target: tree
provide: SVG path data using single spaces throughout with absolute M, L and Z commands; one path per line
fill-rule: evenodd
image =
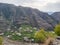
M 60 24 L 56 25 L 54 30 L 57 35 L 60 36 Z
M 0 35 L 0 45 L 3 45 L 3 39 Z

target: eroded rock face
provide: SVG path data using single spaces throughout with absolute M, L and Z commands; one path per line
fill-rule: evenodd
M 22 24 L 28 24 L 28 25 L 31 25 L 38 28 L 50 29 L 50 30 L 53 29 L 53 27 L 58 23 L 50 15 L 48 15 L 48 13 L 42 12 L 36 9 L 33 9 L 28 7 L 16 6 L 12 4 L 0 3 L 0 13 L 4 17 L 5 20 L 8 20 L 8 23 L 9 25 L 8 26 L 10 26 L 10 25 L 15 25 L 16 26 L 17 25 L 17 26 Z M 1 13 L 2 13 L 2 14 Z M 0 21 L 1 22 L 1 21 Z M 0 23 L 1 24 L 1 23 Z M 5 27 L 5 26 L 4 26 Z

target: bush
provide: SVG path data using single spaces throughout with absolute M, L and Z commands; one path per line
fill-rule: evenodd
M 54 30 L 57 35 L 60 36 L 60 24 L 56 25 Z
M 55 32 L 48 32 L 48 36 L 52 38 L 56 38 L 57 34 L 56 36 Z
M 46 31 L 45 33 L 44 29 L 40 29 L 42 30 L 37 31 L 34 36 L 35 40 L 35 42 L 39 42 L 37 43 L 44 42 L 46 39 L 46 33 L 45 35 Z
M 0 35 L 0 45 L 3 45 L 3 39 Z
M 38 43 L 46 41 L 46 39 L 51 38 L 56 38 L 56 34 L 53 32 L 48 32 L 43 30 L 45 29 L 40 29 L 42 30 L 37 31 L 34 36 L 35 40 L 35 42 L 39 42 Z
M 6 31 L 5 33 L 4 31 L 4 36 L 12 35 L 12 32 L 10 31 Z
M 22 37 L 16 34 L 12 35 L 11 38 L 13 40 L 17 40 L 18 41 L 22 40 Z

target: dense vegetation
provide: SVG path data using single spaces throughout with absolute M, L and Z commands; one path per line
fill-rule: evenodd
M 13 40 L 21 41 L 30 42 L 34 42 L 39 43 L 43 42 L 50 37 L 53 38 L 57 37 L 56 36 L 56 34 L 52 31 L 46 31 L 43 29 L 38 30 L 36 29 L 38 28 L 27 25 L 21 25 L 21 27 L 17 30 L 19 31 L 15 30 L 17 31 L 8 31 L 4 33 L 4 35 Z
M 60 36 L 60 24 L 56 25 L 54 30 L 57 35 Z
M 28 25 L 21 25 L 20 28 L 14 31 L 14 30 L 12 31 L 12 30 L 9 30 L 4 32 L 4 36 L 6 36 L 8 38 L 15 41 L 34 42 L 34 43 L 39 43 L 40 44 L 40 43 L 44 43 L 47 39 L 52 38 L 52 39 L 55 39 L 57 35 L 60 36 L 60 24 L 56 25 L 54 29 L 54 31 L 46 31 L 42 28 L 40 30 L 35 27 L 33 27 Z M 3 39 L 2 37 L 0 37 L 0 43 L 2 45 Z M 56 34 L 58 34 L 56 35 Z
M 37 28 L 34 27 L 34 28 L 28 25 L 21 25 L 21 27 L 17 30 L 19 31 L 8 31 L 4 33 L 4 35 L 13 40 L 24 41 L 28 41 L 32 40 L 33 42 L 34 38 L 34 33 L 36 32 Z
M 53 32 L 48 32 L 43 30 L 45 29 L 40 29 L 42 30 L 37 31 L 34 36 L 36 41 L 40 43 L 41 41 L 43 43 L 44 42 L 49 38 L 56 38 L 56 34 Z

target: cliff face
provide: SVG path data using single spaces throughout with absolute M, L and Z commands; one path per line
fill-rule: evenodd
M 0 14 L 1 14 L 0 19 L 2 15 L 3 18 L 2 18 L 3 19 L 2 21 L 0 21 L 1 22 L 5 23 L 6 25 L 8 25 L 8 26 L 6 26 L 7 28 L 13 25 L 15 25 L 15 26 L 21 25 L 21 24 L 28 24 L 28 25 L 31 25 L 38 28 L 42 28 L 43 27 L 44 29 L 53 29 L 53 28 L 58 23 L 54 20 L 54 18 L 52 18 L 53 16 L 48 15 L 48 13 L 42 12 L 36 9 L 33 9 L 28 7 L 16 6 L 12 4 L 5 4 L 5 3 L 0 3 Z M 5 27 L 3 23 L 3 29 Z M 3 22 L 4 19 L 5 22 Z M 6 22 L 6 23 L 5 22 Z M 1 23 L 0 24 L 1 24 Z

